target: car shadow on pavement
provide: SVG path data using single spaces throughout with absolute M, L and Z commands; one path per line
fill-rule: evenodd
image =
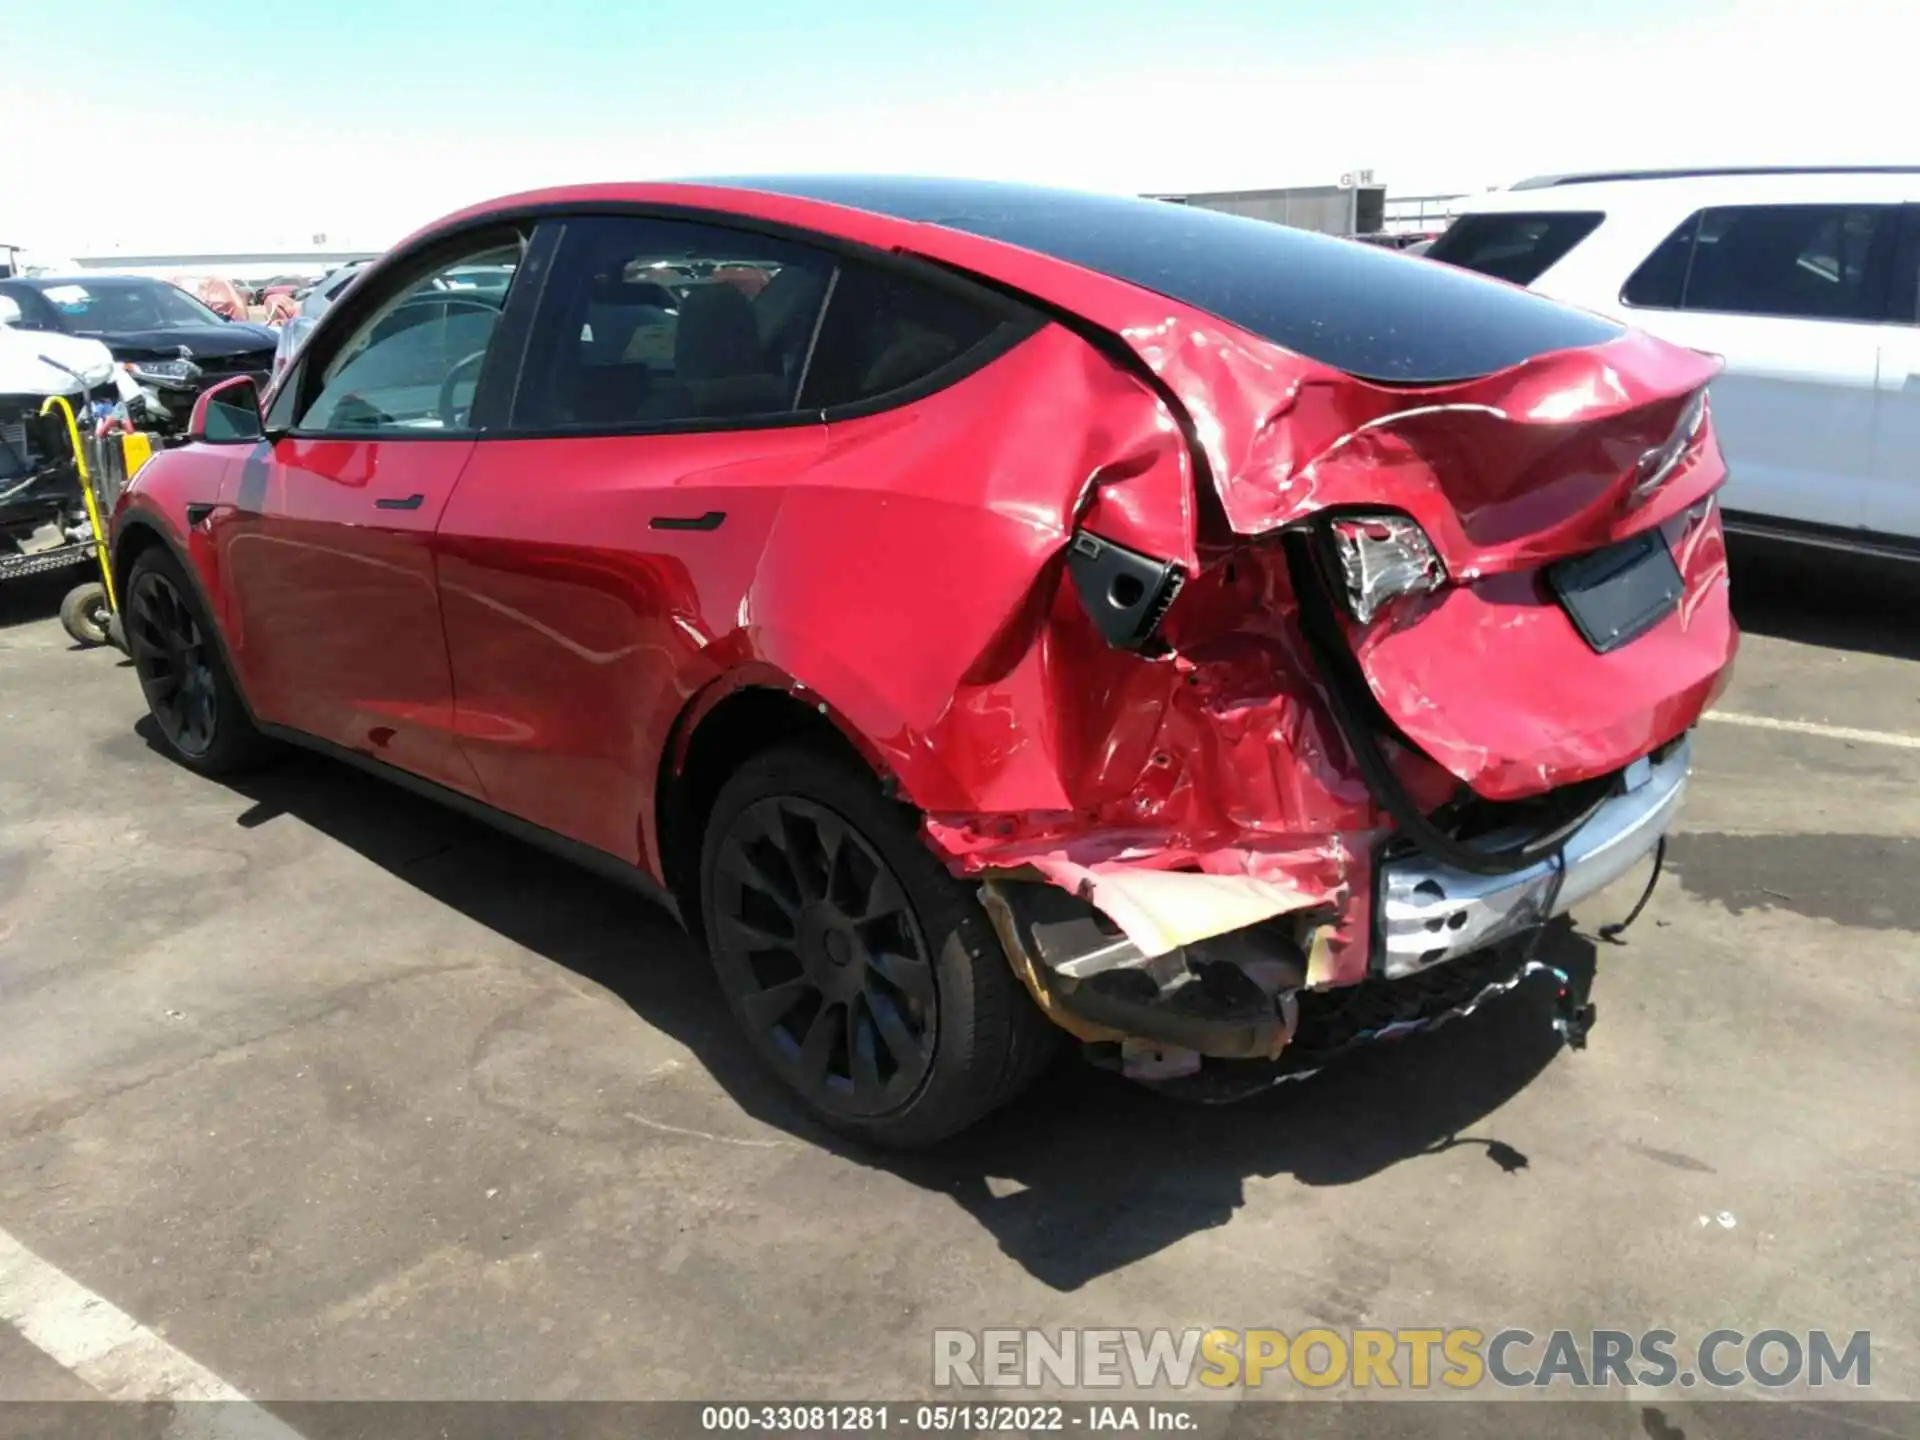
M 1732 537 L 1730 555 L 1733 606 L 1737 623 L 1748 632 L 1805 644 L 1909 660 L 1920 660 L 1920 629 L 1910 618 L 1920 611 L 1920 564 L 1815 550 L 1751 537 Z
M 825 1129 L 789 1100 L 740 1038 L 703 956 L 668 914 L 644 897 L 332 760 L 297 754 L 261 772 L 227 783 L 252 803 L 237 822 L 251 828 L 287 815 L 353 850 L 437 901 L 616 995 L 642 1021 L 687 1046 L 741 1110 L 810 1144 L 948 1196 L 989 1231 L 1005 1254 L 1042 1282 L 1064 1292 L 1234 1218 L 1251 1180 L 1289 1175 L 1303 1185 L 1336 1186 L 1360 1182 L 1403 1160 L 1463 1146 L 1482 1148 L 1499 1184 L 1525 1185 L 1527 1157 L 1484 1126 L 1490 1115 L 1552 1063 L 1561 1047 L 1551 1027 L 1552 984 L 1541 976 L 1436 1032 L 1381 1044 L 1319 1074 L 1231 1106 L 1202 1106 L 1157 1095 L 1082 1062 L 1070 1044 L 1033 1089 L 1006 1109 L 931 1152 L 896 1154 L 860 1145 Z M 1594 947 L 1563 924 L 1545 936 L 1540 957 L 1583 979 L 1592 975 Z M 154 745 L 155 730 L 145 718 L 137 728 Z
M 1231 1105 L 1204 1107 L 1154 1094 L 1066 1055 L 1041 1085 L 1001 1114 L 931 1154 L 892 1158 L 879 1163 L 917 1183 L 952 1194 L 1030 1274 L 1059 1290 L 1072 1290 L 1199 1232 L 1228 1224 L 1245 1200 L 1248 1181 L 1286 1176 L 1311 1187 L 1361 1182 L 1402 1161 L 1459 1147 L 1478 1148 L 1510 1184 L 1523 1185 L 1528 1158 L 1488 1128 L 1489 1117 L 1552 1063 L 1562 1046 L 1551 1026 L 1552 985 L 1542 977 L 1437 1031 L 1363 1049 L 1316 1075 Z M 1563 924 L 1546 936 L 1539 957 L 1583 978 L 1591 976 L 1595 949 Z

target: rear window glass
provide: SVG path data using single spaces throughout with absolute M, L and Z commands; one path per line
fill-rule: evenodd
M 777 177 L 727 181 L 765 191 L 805 196 L 962 230 L 1031 249 L 1174 298 L 1313 359 L 1356 376 L 1398 384 L 1440 383 L 1491 374 L 1547 352 L 1602 343 L 1623 332 L 1610 322 L 1464 270 L 1342 239 L 1182 204 L 987 182 L 861 177 Z
M 1566 255 L 1599 225 L 1604 215 L 1595 212 L 1534 213 L 1530 214 L 1501 213 L 1469 215 L 1458 218 L 1427 252 L 1428 257 L 1523 286 L 1531 284 Z

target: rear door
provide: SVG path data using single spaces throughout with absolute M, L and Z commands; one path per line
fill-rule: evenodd
M 274 411 L 286 406 L 293 428 L 231 471 L 224 520 L 216 527 L 233 598 L 230 630 L 247 692 L 261 716 L 468 793 L 479 789 L 451 737 L 452 695 L 432 551 L 432 535 L 474 448 L 474 400 L 501 317 L 501 297 L 448 288 L 449 275 L 513 273 L 522 253 L 518 233 L 495 231 L 458 241 L 362 294 L 312 343 Z
M 1632 320 L 1663 339 L 1720 355 L 1726 367 L 1711 389 L 1716 428 L 1731 471 L 1723 502 L 1734 513 L 1852 530 L 1867 524 L 1867 493 L 1874 466 L 1874 437 L 1880 366 L 1880 332 L 1899 214 L 1897 206 L 1829 204 L 1714 207 L 1694 212 L 1629 278 L 1620 297 Z
M 1907 205 L 1902 216 L 1903 233 L 1890 290 L 1888 321 L 1880 330 L 1878 396 L 1873 467 L 1865 502 L 1865 525 L 1878 535 L 1920 542 L 1920 205 Z

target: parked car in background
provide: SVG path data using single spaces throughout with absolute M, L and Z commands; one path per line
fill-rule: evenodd
M 0 293 L 19 309 L 19 328 L 71 335 L 101 341 L 141 388 L 139 419 L 165 435 L 183 430 L 196 397 L 213 383 L 242 373 L 264 380 L 270 373 L 276 334 L 265 326 L 225 319 L 175 285 L 151 278 L 87 275 L 0 280 Z
M 287 275 L 272 278 L 259 286 L 255 303 L 265 304 L 275 296 L 284 295 L 291 297 L 311 286 L 320 277 L 309 275 Z
M 121 497 L 112 544 L 131 656 L 164 745 L 195 771 L 233 771 L 287 739 L 362 765 L 667 896 L 712 952 L 720 984 L 752 1048 L 815 1114 L 869 1140 L 912 1145 L 946 1136 L 1019 1093 L 1062 1030 L 1138 1081 L 1225 1096 L 1269 1085 L 1377 1039 L 1441 1023 L 1549 969 L 1532 952 L 1543 924 L 1650 854 L 1682 803 L 1692 726 L 1725 681 L 1735 648 L 1715 494 L 1725 472 L 1703 404 L 1713 360 L 1505 284 L 1360 244 L 1197 208 L 969 181 L 777 180 L 565 188 L 476 206 L 406 241 L 342 292 L 264 398 L 243 378 L 201 398 L 190 443 L 150 462 Z M 1591 1014 L 1570 977 L 1552 971 L 1561 1029 L 1577 1043 Z
M 248 298 L 235 282 L 217 277 L 205 276 L 177 275 L 170 278 L 170 283 L 195 298 L 221 318 L 231 320 L 244 320 L 248 318 Z
M 1711 387 L 1712 407 L 1732 473 L 1724 499 L 1728 527 L 1828 547 L 1920 557 L 1920 167 L 1632 172 L 1543 178 L 1473 199 L 1427 256 L 1502 278 L 1626 321 L 1676 343 L 1724 357 L 1725 369 Z
M 1413 251 L 1417 248 L 1424 248 L 1434 237 L 1415 232 L 1370 232 L 1357 234 L 1348 237 L 1356 241 L 1392 250 Z

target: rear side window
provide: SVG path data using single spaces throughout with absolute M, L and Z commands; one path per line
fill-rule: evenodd
M 1685 221 L 1650 254 L 1629 278 L 1621 293 L 1622 303 L 1643 308 L 1680 309 L 1682 301 L 1700 215 L 1696 213 Z
M 1622 291 L 1623 302 L 1644 307 L 1795 318 L 1878 320 L 1886 315 L 1900 208 L 1893 206 L 1782 205 L 1708 208 L 1691 215 L 1641 264 Z
M 831 254 L 790 241 L 689 222 L 605 216 L 570 219 L 566 224 L 535 326 L 512 416 L 512 428 L 564 431 L 672 427 L 689 423 L 776 419 L 794 414 L 801 375 L 836 261 Z
M 1566 255 L 1599 225 L 1605 216 L 1596 212 L 1550 212 L 1530 214 L 1497 213 L 1462 216 L 1455 221 L 1427 252 L 1427 257 L 1521 285 L 1531 284 Z
M 848 260 L 840 269 L 808 370 L 802 402 L 806 409 L 831 409 L 858 404 L 919 385 L 966 356 L 1012 321 L 1001 308 L 972 296 L 876 266 Z

